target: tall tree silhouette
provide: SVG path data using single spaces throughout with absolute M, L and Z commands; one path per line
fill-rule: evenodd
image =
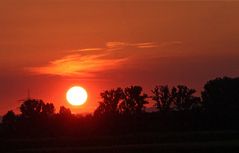
M 170 110 L 170 107 L 173 101 L 172 95 L 170 90 L 168 86 L 167 85 L 163 86 L 158 86 L 160 85 L 156 86 L 153 90 L 151 90 L 153 94 L 152 99 L 153 100 L 156 102 L 156 106 L 158 110 L 162 112 L 166 112 Z M 173 89 L 172 91 L 174 94 L 175 90 L 175 89 Z
M 175 108 L 176 110 L 180 111 L 189 110 L 191 109 L 193 104 L 198 103 L 200 100 L 200 98 L 193 95 L 197 92 L 196 91 L 195 89 L 188 88 L 187 86 L 183 85 L 178 85 L 176 89 L 175 87 L 172 91 L 172 96 L 174 100 Z
M 195 104 L 196 104 L 200 102 L 200 98 L 195 96 L 194 95 L 196 91 L 196 90 L 188 88 L 187 86 L 183 85 L 179 85 L 176 87 L 172 87 L 171 89 L 166 85 L 164 86 L 156 86 L 152 91 L 153 94 L 152 99 L 153 100 L 156 102 L 156 106 L 159 111 L 163 112 L 167 112 L 173 110 L 181 111 L 185 110 L 189 110 L 192 109 L 194 103 Z
M 124 89 L 124 94 L 122 103 L 120 105 L 120 111 L 121 113 L 132 114 L 136 114 L 141 113 L 143 112 L 145 107 L 143 106 L 149 102 L 145 99 L 148 97 L 147 94 L 143 94 L 142 91 L 142 87 L 138 86 L 132 86 Z
M 203 103 L 207 111 L 212 112 L 217 112 L 221 114 L 224 113 L 238 113 L 239 111 L 239 78 L 233 78 L 226 77 L 222 78 L 217 78 L 213 80 L 208 81 L 205 85 L 202 94 Z
M 119 111 L 118 106 L 123 97 L 124 94 L 122 89 L 120 88 L 116 88 L 118 89 L 107 90 L 103 92 L 100 94 L 102 99 L 103 100 L 99 102 L 99 105 L 95 112 L 95 115 L 100 115 L 105 114 L 114 115 L 119 113 Z

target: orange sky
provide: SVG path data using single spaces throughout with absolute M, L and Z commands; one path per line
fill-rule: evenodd
M 32 97 L 52 102 L 58 107 L 62 105 L 71 108 L 74 113 L 92 112 L 97 105 L 100 91 L 120 86 L 124 87 L 128 85 L 142 85 L 147 92 L 157 84 L 168 84 L 173 85 L 182 83 L 194 88 L 201 90 L 204 83 L 209 79 L 220 76 L 239 76 L 239 2 L 233 1 L 209 2 L 205 1 L 195 2 L 144 0 L 23 0 L 0 0 L 0 115 L 11 109 L 15 111 L 21 102 L 17 101 L 26 97 L 28 88 L 30 89 Z M 73 85 L 81 85 L 89 91 L 89 100 L 83 107 L 70 107 L 65 100 L 65 91 Z

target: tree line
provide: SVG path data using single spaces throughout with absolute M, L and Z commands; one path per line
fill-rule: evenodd
M 15 114 L 12 110 L 7 112 L 3 117 L 1 126 L 0 127 L 0 134 L 10 134 L 22 136 L 25 135 L 35 135 L 44 132 L 47 136 L 51 134 L 56 135 L 64 133 L 67 135 L 75 133 L 74 131 L 81 131 L 80 134 L 109 132 L 114 133 L 119 132 L 151 131 L 187 129 L 192 130 L 199 129 L 238 128 L 239 126 L 237 122 L 239 115 L 239 78 L 235 78 L 223 77 L 210 80 L 205 84 L 200 96 L 195 96 L 196 90 L 183 85 L 179 85 L 171 87 L 167 85 L 156 85 L 149 95 L 143 92 L 143 88 L 140 86 L 132 86 L 124 88 L 119 88 L 107 90 L 100 93 L 101 99 L 97 108 L 94 113 L 86 116 L 76 115 L 72 114 L 70 109 L 62 106 L 57 114 L 53 103 L 46 103 L 39 99 L 26 99 L 20 106 L 20 114 Z M 149 101 L 153 101 L 156 112 L 147 112 L 145 108 Z
M 151 91 L 152 95 L 150 96 L 142 92 L 142 87 L 136 86 L 126 87 L 125 89 L 119 88 L 115 89 L 107 90 L 101 93 L 102 101 L 99 102 L 99 105 L 95 112 L 95 115 L 114 114 L 139 114 L 145 112 L 145 105 L 149 103 L 147 99 L 151 98 L 154 102 L 156 107 L 159 112 L 180 111 L 186 111 L 195 109 L 201 107 L 202 103 L 200 97 L 195 96 L 196 90 L 189 88 L 184 85 L 179 85 L 175 87 L 170 88 L 166 85 L 158 85 Z

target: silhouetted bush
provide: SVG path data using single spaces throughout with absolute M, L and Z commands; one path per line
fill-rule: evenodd
M 8 125 L 13 124 L 17 121 L 17 117 L 15 113 L 11 110 L 9 111 L 3 116 L 2 121 L 3 124 L 10 124 Z

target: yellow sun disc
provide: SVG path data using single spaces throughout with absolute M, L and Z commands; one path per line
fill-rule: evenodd
M 87 96 L 87 91 L 83 88 L 79 86 L 75 86 L 71 88 L 67 91 L 66 96 L 67 101 L 72 105 L 78 106 L 84 104 L 86 102 L 88 95 Z

